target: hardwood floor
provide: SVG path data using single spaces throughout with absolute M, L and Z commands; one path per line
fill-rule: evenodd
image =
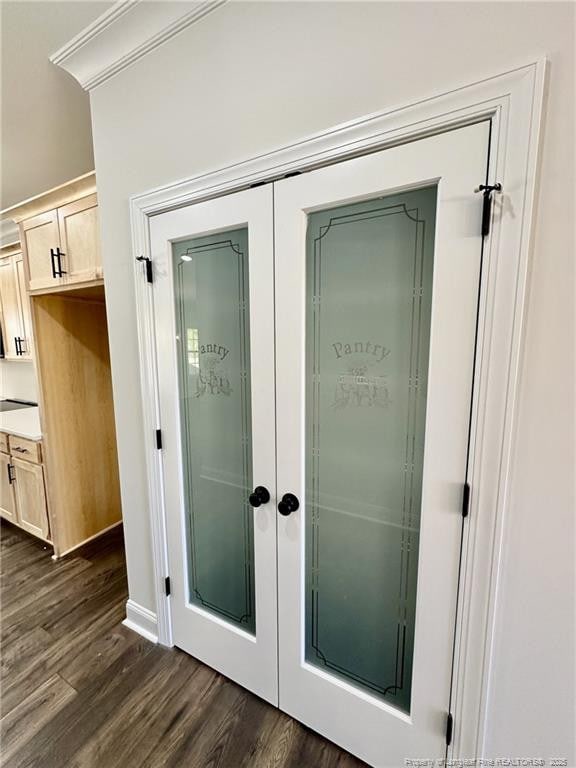
M 0 528 L 2 638 L 0 720 L 1 765 L 7 768 L 159 768 L 217 768 L 269 767 L 274 768 L 360 768 L 364 764 L 183 652 L 154 645 L 121 625 L 127 593 L 122 534 L 120 528 L 57 563 L 45 545 L 3 521 Z

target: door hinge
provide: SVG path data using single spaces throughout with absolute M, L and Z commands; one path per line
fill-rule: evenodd
M 450 746 L 452 741 L 453 727 L 453 717 L 452 713 L 448 713 L 446 723 L 446 746 Z
M 493 185 L 479 185 L 474 191 L 475 193 L 482 192 L 483 196 L 483 203 L 482 218 L 481 233 L 483 237 L 489 234 L 490 228 L 492 205 L 492 193 L 495 192 L 500 193 L 502 190 L 502 186 L 499 182 Z
M 171 592 L 171 586 L 170 577 L 166 577 L 165 580 L 165 594 L 166 596 L 170 596 Z
M 463 487 L 462 506 L 462 517 L 465 518 L 469 515 L 470 494 L 471 490 L 469 482 L 465 482 Z
M 140 262 L 145 262 L 146 278 L 148 283 L 153 283 L 152 260 L 148 257 L 141 255 L 135 259 Z
M 158 450 L 162 450 L 162 434 L 160 429 L 157 429 L 155 433 L 156 437 L 156 446 Z

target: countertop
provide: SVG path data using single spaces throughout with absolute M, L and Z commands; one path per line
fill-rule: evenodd
M 0 413 L 0 432 L 11 434 L 31 440 L 38 441 L 42 439 L 38 407 L 31 407 Z

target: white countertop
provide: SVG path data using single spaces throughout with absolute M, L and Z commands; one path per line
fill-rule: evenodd
M 31 407 L 0 413 L 0 432 L 11 434 L 31 440 L 38 441 L 42 439 L 38 407 Z

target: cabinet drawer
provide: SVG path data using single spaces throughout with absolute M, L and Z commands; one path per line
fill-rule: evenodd
M 0 433 L 0 452 L 7 453 L 9 452 L 8 443 L 8 435 L 4 433 Z
M 12 435 L 9 438 L 10 453 L 12 456 L 27 460 L 36 463 L 41 463 L 42 459 L 41 454 L 41 443 Z

